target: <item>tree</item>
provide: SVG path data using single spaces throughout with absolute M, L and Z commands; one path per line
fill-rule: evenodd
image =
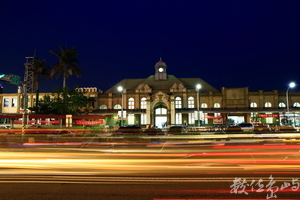
M 49 79 L 51 78 L 50 73 L 50 67 L 49 67 L 45 65 L 46 61 L 47 60 L 43 59 L 41 60 L 35 57 L 33 59 L 33 70 L 32 68 L 33 74 L 33 85 L 34 91 L 38 91 L 39 89 L 39 83 L 43 82 L 45 79 L 45 78 Z
M 60 48 L 61 52 L 50 50 L 49 52 L 57 56 L 59 60 L 52 68 L 51 72 L 51 76 L 52 78 L 54 74 L 56 74 L 56 78 L 59 78 L 59 76 L 63 75 L 63 88 L 67 87 L 66 85 L 66 81 L 69 76 L 74 74 L 78 77 L 82 77 L 81 70 L 78 65 L 79 63 L 78 58 L 77 60 L 78 53 L 76 49 L 74 48 L 67 49 L 66 47 L 62 46 L 60 46 Z
M 56 88 L 52 96 L 45 96 L 40 100 L 38 105 L 29 109 L 34 112 L 38 114 L 56 114 L 61 115 L 72 114 L 72 115 L 85 114 L 88 110 L 89 112 L 89 102 L 92 100 L 86 96 L 81 92 L 75 88 L 76 89 L 70 89 L 67 87 L 63 88 Z

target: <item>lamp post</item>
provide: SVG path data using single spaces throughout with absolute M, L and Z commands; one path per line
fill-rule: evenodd
M 286 92 L 286 96 L 287 106 L 286 119 L 288 124 L 289 124 L 288 120 L 289 112 L 289 105 L 288 92 L 290 88 L 293 88 L 297 85 L 293 82 L 292 81 L 289 85 L 289 86 Z
M 201 85 L 199 84 L 196 85 L 197 95 L 197 113 L 198 125 L 200 128 L 200 116 L 199 105 L 200 103 L 199 98 L 199 94 L 201 87 Z
M 122 123 L 123 119 L 123 88 L 124 87 L 120 86 L 117 88 L 120 93 L 121 91 L 122 98 L 121 107 L 122 105 L 121 110 L 121 121 L 120 125 L 123 126 L 123 121 Z

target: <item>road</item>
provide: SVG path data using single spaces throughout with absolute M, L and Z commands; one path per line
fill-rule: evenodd
M 118 143 L 106 142 L 95 144 L 91 143 L 78 145 L 74 143 L 64 144 L 38 144 L 8 145 L 1 148 L 0 157 L 0 195 L 0 199 L 158 199 L 264 199 L 268 198 L 279 199 L 299 199 L 300 194 L 299 183 L 299 149 L 300 145 L 298 140 L 252 140 L 246 140 L 215 141 L 203 140 L 158 142 L 145 144 L 135 143 Z

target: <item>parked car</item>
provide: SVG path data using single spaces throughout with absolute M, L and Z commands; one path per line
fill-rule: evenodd
M 8 125 L 0 125 L 0 129 L 10 129 L 10 126 Z
M 267 124 L 265 125 L 258 125 L 254 126 L 254 132 L 260 133 L 261 132 L 266 132 L 271 131 L 271 129 L 269 125 Z
M 128 125 L 124 126 L 122 126 L 114 133 L 143 133 L 142 128 L 138 125 Z
M 61 130 L 63 131 L 59 131 L 58 134 L 59 135 L 75 135 L 75 133 L 69 130 Z
M 171 126 L 168 131 L 167 134 L 170 135 L 168 134 L 181 133 L 187 133 L 188 131 L 187 127 L 184 125 L 177 125 L 175 126 Z
M 254 125 L 251 123 L 241 123 L 236 126 L 239 127 L 240 127 L 242 131 L 250 132 L 254 130 Z
M 152 127 L 154 128 L 149 128 L 145 130 L 144 131 L 143 133 L 150 135 L 165 135 L 165 133 L 161 130 L 163 129 Z

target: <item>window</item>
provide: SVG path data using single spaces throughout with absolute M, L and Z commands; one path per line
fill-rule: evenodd
M 99 109 L 107 109 L 107 106 L 105 105 L 101 105 Z M 116 108 L 115 107 L 115 109 L 116 109 Z
M 257 103 L 253 102 L 251 102 L 250 107 L 252 108 L 256 108 L 257 107 Z
M 214 108 L 220 108 L 220 104 L 219 103 L 215 103 L 214 106 Z
M 133 98 L 129 98 L 128 103 L 128 109 L 134 109 L 134 99 Z
M 146 124 L 146 114 L 141 114 L 141 124 Z
M 195 118 L 194 113 L 189 113 L 188 116 L 188 123 L 191 124 L 195 124 Z
M 271 117 L 267 117 L 266 119 L 266 123 L 271 124 L 273 123 L 273 118 Z M 268 114 L 273 114 L 271 113 L 265 113 Z
M 175 122 L 177 124 L 182 124 L 182 114 L 180 113 L 176 113 L 176 117 Z
M 12 107 L 17 107 L 17 98 L 13 98 L 12 101 Z
M 195 107 L 194 104 L 194 98 L 193 97 L 189 97 L 188 100 L 188 108 L 194 108 Z
M 270 102 L 266 102 L 265 105 L 265 107 L 271 107 L 272 106 Z
M 293 107 L 300 107 L 300 103 L 296 102 L 293 104 Z
M 141 109 L 146 109 L 147 104 L 146 99 L 144 96 L 141 100 Z
M 167 109 L 165 108 L 158 108 L 155 110 L 155 114 L 158 115 L 166 115 L 167 113 Z
M 134 114 L 128 114 L 128 123 L 129 125 L 133 125 L 134 123 Z
M 117 104 L 114 106 L 114 109 L 122 109 L 121 105 Z
M 281 102 L 279 104 L 280 109 L 282 107 L 286 107 L 285 103 Z
M 208 107 L 206 103 L 202 103 L 201 106 L 201 108 L 207 108 Z
M 175 108 L 182 108 L 182 104 L 181 99 L 180 97 L 176 97 L 175 100 Z
M 10 99 L 6 98 L 4 100 L 4 107 L 9 107 L 9 100 Z
M 208 119 L 207 115 L 209 115 L 207 113 L 203 113 L 204 115 L 204 120 L 201 122 L 204 124 L 208 124 Z

